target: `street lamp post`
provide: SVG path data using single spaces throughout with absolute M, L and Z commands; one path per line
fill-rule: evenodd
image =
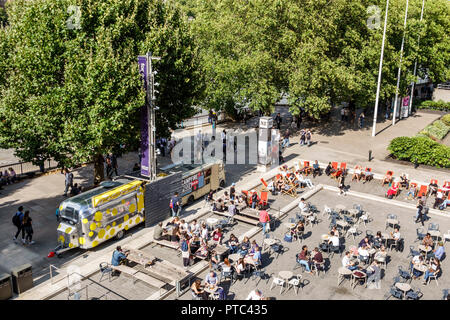
M 408 114 L 411 114 L 413 99 L 415 83 L 415 80 L 411 82 L 411 88 L 409 104 L 408 110 Z M 421 12 L 420 22 L 421 20 L 422 22 L 424 10 L 425 0 L 423 0 Z M 416 58 L 414 68 L 414 74 L 413 72 L 414 80 L 416 76 L 417 66 L 417 60 Z M 420 34 L 418 37 L 418 45 L 420 41 Z
M 403 57 L 404 44 L 406 29 L 407 18 L 408 10 L 408 5 L 409 1 L 407 0 L 406 1 L 405 17 L 404 22 L 404 31 L 401 46 L 400 56 L 400 60 L 398 69 L 397 82 L 395 98 L 394 106 L 393 125 L 395 125 L 397 112 L 398 98 L 400 81 L 401 73 L 402 55 Z
M 379 69 L 378 82 L 377 87 L 376 98 L 374 114 L 373 125 L 372 136 L 374 137 L 376 134 L 376 128 L 377 116 L 379 100 L 380 90 L 381 81 L 382 69 L 384 50 L 387 22 L 388 14 L 389 0 L 387 0 L 386 3 L 386 7 L 385 20 L 383 34 L 381 51 Z

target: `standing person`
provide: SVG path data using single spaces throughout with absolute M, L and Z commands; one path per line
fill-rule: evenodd
M 274 120 L 276 124 L 278 130 L 280 130 L 281 126 L 282 120 L 280 113 L 277 113 L 277 114 Z
M 191 249 L 190 248 L 190 242 L 188 238 L 184 236 L 181 242 L 181 248 L 183 261 L 183 265 L 185 268 L 189 267 L 190 261 L 190 253 Z
M 25 231 L 23 227 L 23 219 L 24 215 L 23 210 L 23 206 L 19 206 L 18 210 L 13 217 L 12 221 L 15 226 L 17 227 L 17 231 L 13 239 L 13 241 L 16 241 L 18 236 L 21 231 L 22 233 L 22 242 L 25 243 Z
M 300 145 L 304 145 L 305 144 L 306 136 L 306 131 L 302 129 L 300 132 Z
M 344 121 L 345 117 L 345 110 L 344 106 L 341 110 L 340 114 L 341 116 L 341 121 Z
M 179 216 L 179 214 L 181 210 L 181 201 L 179 197 L 178 196 L 178 192 L 175 192 L 173 197 L 170 199 L 170 203 L 169 205 L 171 209 L 172 213 L 172 217 Z
M 424 226 L 424 222 L 423 207 L 423 202 L 421 201 L 419 201 L 417 207 L 417 214 L 415 222 L 416 223 L 420 221 L 422 225 L 423 226 Z
M 106 174 L 109 179 L 113 178 L 112 177 L 112 172 L 113 170 L 111 156 L 110 154 L 107 154 L 106 159 Z
M 69 187 L 71 188 L 73 185 L 73 173 L 69 171 L 70 170 L 66 168 L 65 170 L 64 168 L 65 181 L 65 185 L 64 196 L 67 196 L 67 192 L 69 191 Z
M 33 229 L 32 226 L 32 220 L 30 216 L 29 218 L 29 211 L 27 210 L 24 215 L 23 220 L 23 229 L 24 229 L 26 234 L 24 246 L 27 242 L 27 244 L 33 244 L 36 242 L 32 240 Z
M 267 211 L 265 210 L 261 210 L 259 216 L 259 221 L 262 225 L 263 236 L 264 235 L 268 232 L 266 232 L 266 227 L 267 223 L 270 223 L 270 217 Z
M 363 112 L 362 112 L 359 117 L 359 128 L 362 129 L 364 125 L 364 120 L 365 116 Z
M 118 176 L 118 169 L 117 156 L 113 153 L 112 152 L 110 156 L 111 158 L 111 163 L 112 169 L 111 171 L 114 171 L 115 175 Z M 111 173 L 112 176 L 112 172 Z
M 289 147 L 289 140 L 290 134 L 289 129 L 286 129 L 286 130 L 283 136 L 284 139 L 282 144 L 283 148 L 286 147 L 286 148 Z
M 339 195 L 343 195 L 342 194 L 346 195 L 345 184 L 345 178 L 344 174 L 343 175 L 342 173 L 338 179 L 338 186 L 340 190 L 340 191 Z
M 226 135 L 226 131 L 224 128 L 221 134 L 221 138 L 223 143 L 226 143 L 226 137 L 227 139 Z
M 212 110 L 209 110 L 208 117 L 208 123 L 212 124 L 213 114 Z
M 306 142 L 309 147 L 311 144 L 312 134 L 310 130 L 308 129 L 306 132 L 305 137 L 306 135 Z

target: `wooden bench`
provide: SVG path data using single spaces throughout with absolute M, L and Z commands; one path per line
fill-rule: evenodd
M 242 216 L 241 214 L 237 214 L 233 216 L 233 219 L 237 220 L 251 224 L 257 225 L 259 221 L 257 220 L 252 219 L 245 216 Z M 223 212 L 213 211 L 214 214 L 220 215 L 224 216 L 229 217 L 228 213 Z
M 155 243 L 159 245 L 164 246 L 177 250 L 180 248 L 179 244 L 174 244 L 173 242 L 166 240 L 153 240 L 153 243 Z

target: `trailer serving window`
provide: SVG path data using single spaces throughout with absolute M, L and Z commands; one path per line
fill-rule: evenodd
M 62 220 L 71 224 L 76 224 L 78 221 L 78 211 L 71 207 L 68 206 L 62 211 L 61 216 Z

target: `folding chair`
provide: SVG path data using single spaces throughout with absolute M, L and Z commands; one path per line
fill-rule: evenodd
M 333 169 L 337 170 L 338 168 L 338 162 L 332 162 L 331 164 Z
M 283 194 L 284 194 L 294 197 L 294 198 L 297 197 L 297 192 L 295 186 L 290 186 L 288 190 L 283 189 L 281 190 Z
M 392 181 L 393 180 L 393 176 L 394 172 L 390 170 L 389 169 L 386 173 L 386 174 L 382 181 L 382 183 L 383 187 L 386 182 L 387 177 L 389 179 L 388 181 L 389 185 Z
M 372 169 L 368 167 L 367 166 L 364 172 L 364 176 L 365 174 L 365 171 L 370 171 L 368 172 L 372 173 Z M 370 180 L 374 178 L 372 177 L 374 176 L 370 175 Z M 367 177 L 365 175 L 364 179 L 366 181 L 367 181 Z
M 266 191 L 261 191 L 261 193 L 259 205 L 261 208 L 265 208 L 268 204 L 268 193 L 270 192 Z
M 426 196 L 428 191 L 428 187 L 425 185 L 421 185 L 419 190 L 417 194 L 417 197 L 421 197 Z
M 344 173 L 347 169 L 347 164 L 345 162 L 341 162 L 340 168 Z
M 311 165 L 310 167 L 310 162 L 308 161 L 304 161 L 304 165 L 303 170 L 305 174 L 305 175 L 309 175 L 311 173 L 312 169 Z
M 299 184 L 291 180 L 291 177 L 294 177 L 294 181 L 296 178 L 298 180 L 297 176 L 295 174 L 289 173 L 286 175 L 286 179 L 285 179 L 288 184 L 297 188 L 299 187 Z
M 259 179 L 261 180 L 263 187 L 262 186 L 261 191 L 267 191 L 268 189 L 268 184 L 263 178 Z

